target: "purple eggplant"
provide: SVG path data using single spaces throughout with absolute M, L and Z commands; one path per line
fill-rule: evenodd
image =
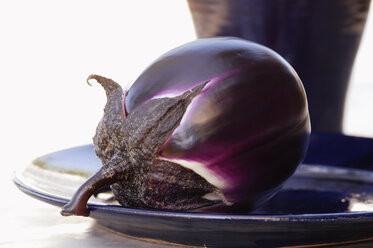
M 61 215 L 77 215 L 88 216 L 87 200 L 103 187 L 111 186 L 114 195 L 120 204 L 126 207 L 178 211 L 249 212 L 271 198 L 292 174 L 305 156 L 310 132 L 310 124 L 306 95 L 301 81 L 292 67 L 278 54 L 266 47 L 237 38 L 222 37 L 197 40 L 171 50 L 156 60 L 141 74 L 128 91 L 123 91 L 119 84 L 110 79 L 92 74 L 87 80 L 94 79 L 104 87 L 108 99 L 104 111 L 104 115 L 97 128 L 94 139 L 95 151 L 104 166 L 80 187 L 72 199 L 61 211 Z

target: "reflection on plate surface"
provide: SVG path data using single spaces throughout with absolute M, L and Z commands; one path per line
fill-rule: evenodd
M 373 141 L 369 139 L 330 134 L 312 134 L 310 148 L 305 162 L 287 182 L 279 193 L 259 209 L 247 214 L 234 215 L 212 214 L 185 212 L 172 212 L 123 208 L 116 201 L 107 202 L 112 198 L 109 192 L 90 199 L 91 216 L 100 224 L 108 228 L 127 235 L 144 239 L 198 246 L 232 247 L 291 246 L 357 242 L 373 239 L 373 155 Z M 68 202 L 78 187 L 93 173 L 101 167 L 101 163 L 94 153 L 92 144 L 49 154 L 36 159 L 24 170 L 15 174 L 14 181 L 23 192 L 54 205 L 61 206 Z

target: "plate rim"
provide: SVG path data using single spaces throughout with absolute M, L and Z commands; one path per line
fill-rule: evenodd
M 106 204 L 102 204 L 88 203 L 91 213 L 90 217 L 95 218 L 95 212 L 125 215 L 132 215 L 152 217 L 162 217 L 183 219 L 204 220 L 227 221 L 246 221 L 259 222 L 263 221 L 267 222 L 271 221 L 276 223 L 283 222 L 298 222 L 296 221 L 307 222 L 332 221 L 335 223 L 340 221 L 343 222 L 350 220 L 360 219 L 362 221 L 373 221 L 373 211 L 340 212 L 338 213 L 321 213 L 299 214 L 277 214 L 273 215 L 261 214 L 220 214 L 210 213 L 188 212 L 177 212 L 157 210 L 129 208 L 121 206 Z M 42 192 L 28 185 L 21 180 L 17 172 L 14 172 L 12 180 L 15 185 L 24 193 L 39 200 L 49 203 L 49 204 L 62 207 L 64 205 L 68 203 L 69 199 L 52 195 L 45 192 Z

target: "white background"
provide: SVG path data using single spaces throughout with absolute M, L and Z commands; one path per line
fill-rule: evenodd
M 53 1 L 34 0 L 30 1 L 0 1 L 0 111 L 1 115 L 0 130 L 0 143 L 1 165 L 0 188 L 7 190 L 14 190 L 10 182 L 13 170 L 25 166 L 34 158 L 43 154 L 70 147 L 90 143 L 101 115 L 105 100 L 105 94 L 100 86 L 89 87 L 85 82 L 86 77 L 92 73 L 104 75 L 117 81 L 125 88 L 133 82 L 146 65 L 163 53 L 174 47 L 195 39 L 194 31 L 187 3 L 183 0 L 131 1 L 79 1 L 75 0 Z M 346 108 L 345 132 L 349 134 L 373 137 L 373 82 L 372 69 L 373 19 L 371 14 L 356 62 Z

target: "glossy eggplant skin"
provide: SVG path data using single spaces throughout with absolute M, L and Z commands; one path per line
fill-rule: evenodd
M 152 99 L 179 95 L 188 90 L 203 83 L 208 82 L 205 87 L 189 106 L 180 124 L 163 145 L 158 154 L 161 158 L 177 163 L 192 170 L 220 189 L 224 196 L 226 204 L 209 208 L 213 210 L 232 211 L 243 211 L 252 209 L 264 202 L 280 189 L 282 183 L 290 177 L 304 157 L 307 149 L 310 126 L 306 95 L 301 81 L 292 67 L 279 55 L 266 47 L 241 39 L 229 37 L 218 37 L 198 40 L 174 49 L 154 61 L 139 77 L 127 92 L 125 98 L 125 107 L 128 114 Z

